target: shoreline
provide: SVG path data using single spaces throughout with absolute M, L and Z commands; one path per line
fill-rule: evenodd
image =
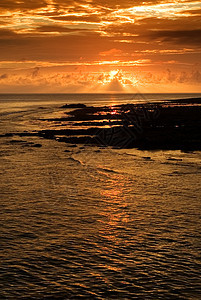
M 39 119 L 38 121 L 56 127 L 56 129 L 46 129 L 30 132 L 12 133 L 8 133 L 4 136 L 37 136 L 71 144 L 93 145 L 103 147 L 111 146 L 118 149 L 125 148 L 136 148 L 142 150 L 170 150 L 197 151 L 201 150 L 201 98 L 190 98 L 186 99 L 172 100 L 162 102 L 148 103 L 124 104 L 109 106 L 87 106 L 83 104 L 67 104 L 60 107 L 63 111 L 64 117 Z

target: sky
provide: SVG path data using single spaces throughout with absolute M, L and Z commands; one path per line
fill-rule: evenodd
M 82 0 L 78 1 L 68 0 L 0 0 L 0 93 L 70 93 L 125 92 L 129 93 L 138 92 L 162 93 L 181 92 L 201 92 L 201 1 L 168 1 L 152 0 L 148 1 L 124 0 Z

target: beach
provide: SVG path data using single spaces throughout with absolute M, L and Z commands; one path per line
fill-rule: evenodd
M 94 103 L 87 95 L 67 96 L 72 100 L 68 101 L 60 96 L 60 100 L 49 102 L 48 95 L 27 101 L 21 95 L 22 101 L 18 100 L 1 107 L 0 139 L 1 147 L 1 213 L 2 217 L 1 232 L 1 299 L 196 299 L 200 298 L 200 254 L 201 250 L 200 235 L 200 217 L 201 145 L 200 140 L 201 114 L 200 97 L 191 97 L 168 99 L 168 96 L 159 101 L 160 97 L 147 101 L 142 99 L 131 101 L 135 96 L 121 95 L 115 97 L 110 95 L 94 96 Z

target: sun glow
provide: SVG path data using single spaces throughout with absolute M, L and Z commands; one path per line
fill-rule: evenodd
M 105 85 L 115 81 L 122 85 L 124 87 L 131 85 L 136 85 L 138 81 L 137 80 L 134 75 L 133 75 L 130 73 L 125 73 L 118 69 L 116 70 L 111 70 L 110 72 L 106 72 L 104 73 L 102 83 Z
M 140 1 L 94 1 L 90 0 L 76 1 L 48 0 L 44 1 L 40 0 L 34 1 L 0 0 L 0 13 L 1 17 L 0 26 L 1 49 L 0 54 L 0 92 L 61 92 L 92 93 L 96 92 L 119 93 L 126 92 L 130 93 L 139 91 L 148 92 L 177 91 L 200 92 L 201 74 L 200 60 L 201 51 L 200 47 L 201 25 L 201 1 L 180 0 Z
M 103 87 L 104 91 L 111 92 L 129 92 L 134 88 L 136 88 L 138 81 L 134 75 L 133 73 L 127 72 L 121 71 L 123 70 L 115 69 L 117 70 L 113 70 L 100 74 L 99 78 L 98 83 Z
M 111 72 L 109 73 L 112 79 L 116 76 L 114 75 L 117 75 L 119 72 L 119 70 L 111 70 L 113 71 L 109 71 Z

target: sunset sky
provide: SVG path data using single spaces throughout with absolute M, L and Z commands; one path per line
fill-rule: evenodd
M 115 0 L 83 0 L 77 1 L 65 0 L 0 0 L 0 93 L 15 92 L 21 93 L 32 92 L 40 93 L 49 92 L 73 93 L 90 92 L 180 92 L 201 92 L 201 1 L 161 1 L 153 0 L 147 1 Z

